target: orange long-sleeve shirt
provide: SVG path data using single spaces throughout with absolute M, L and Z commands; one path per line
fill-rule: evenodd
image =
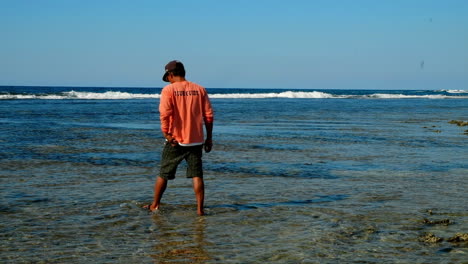
M 204 134 L 203 123 L 213 123 L 213 112 L 208 95 L 204 87 L 189 81 L 183 81 L 170 84 L 164 87 L 161 94 L 159 109 L 160 114 L 161 128 L 162 132 L 170 134 L 182 145 L 202 144 L 204 141 Z

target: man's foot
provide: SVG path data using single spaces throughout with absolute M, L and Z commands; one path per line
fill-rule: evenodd
M 205 214 L 203 210 L 197 210 L 197 214 L 200 216 L 204 216 Z
M 153 212 L 159 209 L 159 206 L 156 206 L 153 202 L 152 204 L 148 204 L 143 206 L 143 208 L 148 210 L 152 212 Z

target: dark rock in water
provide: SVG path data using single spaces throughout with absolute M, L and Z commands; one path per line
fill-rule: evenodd
M 438 237 L 431 233 L 426 233 L 426 234 L 420 237 L 419 240 L 420 242 L 429 243 L 438 243 L 443 241 L 443 238 Z
M 458 126 L 468 126 L 468 121 L 452 120 L 448 122 L 448 123 L 452 124 L 456 124 Z
M 447 240 L 448 241 L 453 243 L 466 242 L 464 243 L 468 242 L 468 233 L 458 233 L 456 234 L 452 237 Z
M 443 253 L 448 253 L 452 251 L 454 249 L 452 248 L 448 247 L 450 248 L 443 248 L 439 250 L 438 251 L 438 252 Z
M 447 225 L 452 224 L 452 221 L 449 219 L 437 220 L 433 221 L 426 219 L 424 219 L 423 222 L 424 224 L 431 225 Z
M 14 206 L 0 205 L 0 215 L 3 214 L 13 214 L 19 212 L 19 209 L 18 208 Z

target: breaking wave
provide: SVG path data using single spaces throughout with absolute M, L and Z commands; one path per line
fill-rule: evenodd
M 218 98 L 241 99 L 252 99 L 273 98 L 310 98 L 314 99 L 331 98 L 346 98 L 346 96 L 339 96 L 327 93 L 315 91 L 311 92 L 301 92 L 285 91 L 287 92 L 273 93 L 243 93 L 221 94 L 214 94 L 210 95 L 210 98 Z
M 433 99 L 439 99 L 458 98 L 468 98 L 468 97 L 456 96 L 450 96 L 438 94 L 436 95 L 414 95 L 394 94 L 382 94 L 376 93 L 378 94 L 373 94 L 365 96 L 364 97 L 372 99 L 372 98 L 377 99 L 416 99 L 420 98 Z
M 468 90 L 439 90 L 442 92 L 446 92 L 452 94 L 461 94 L 468 93 Z
M 356 94 L 351 90 L 347 92 L 343 91 L 332 93 L 317 91 L 292 91 L 264 92 L 261 90 L 251 90 L 247 92 L 235 93 L 231 93 L 227 90 L 222 92 L 217 91 L 210 93 L 210 98 L 217 99 L 257 99 L 280 98 L 326 99 L 419 99 L 467 99 L 468 97 L 464 95 L 468 92 L 463 90 L 447 90 L 428 93 L 417 94 L 393 93 L 364 93 Z M 58 93 L 22 93 L 0 92 L 0 100 L 18 100 L 29 99 L 58 100 L 65 100 L 69 99 L 80 100 L 115 100 L 138 99 L 160 99 L 160 93 L 156 92 L 138 93 L 118 91 L 93 92 L 85 91 L 76 91 L 72 90 Z
M 112 91 L 108 91 L 103 93 L 89 92 L 84 92 L 70 91 L 57 94 L 0 94 L 0 99 L 11 99 L 9 100 L 18 99 L 41 99 L 54 100 L 75 99 L 98 100 L 107 100 L 130 99 L 137 99 L 156 98 L 160 98 L 160 94 L 139 94 L 124 92 Z

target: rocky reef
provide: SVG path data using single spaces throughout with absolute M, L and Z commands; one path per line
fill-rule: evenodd
M 468 121 L 454 120 L 450 120 L 452 121 L 447 122 L 451 124 L 456 124 L 458 126 L 468 126 Z
M 440 243 L 445 241 L 451 243 L 441 250 L 441 252 L 449 252 L 456 248 L 466 248 L 468 245 L 468 233 L 457 233 L 450 237 L 446 238 L 440 237 L 435 234 L 427 229 L 431 229 L 437 226 L 443 226 L 456 225 L 456 222 L 450 219 L 446 218 L 441 218 L 437 219 L 438 215 L 444 215 L 447 213 L 440 213 L 433 210 L 426 210 L 426 212 L 430 218 L 436 218 L 431 220 L 427 218 L 423 218 L 421 222 L 424 226 L 420 229 L 425 231 L 419 236 L 418 241 L 429 244 L 435 244 Z
M 452 237 L 447 240 L 448 242 L 457 243 L 462 243 L 460 242 L 468 243 L 468 233 L 457 233 Z

